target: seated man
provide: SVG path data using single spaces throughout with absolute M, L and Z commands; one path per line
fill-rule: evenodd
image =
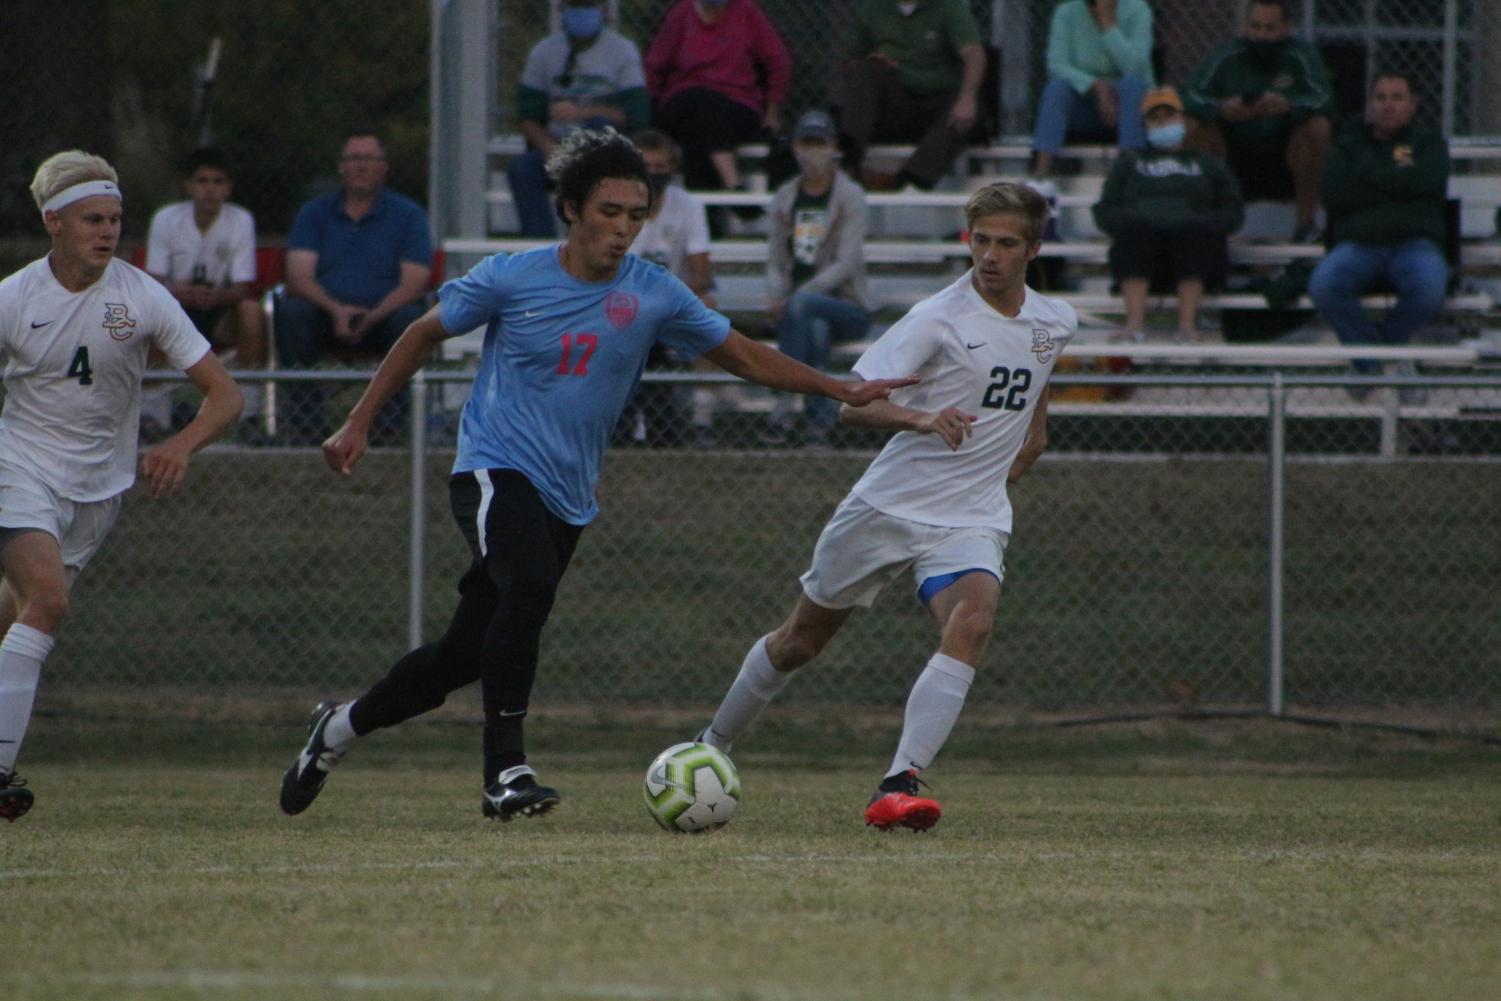
M 1178 341 L 1197 341 L 1197 309 L 1204 289 L 1222 285 L 1227 265 L 1227 236 L 1240 226 L 1244 216 L 1242 199 L 1234 178 L 1222 162 L 1206 154 L 1183 149 L 1185 129 L 1181 98 L 1172 87 L 1151 90 L 1141 104 L 1149 150 L 1125 153 L 1115 162 L 1093 215 L 1099 228 L 1114 238 L 1109 255 L 1112 274 L 1120 286 L 1126 309 L 1125 339 L 1143 341 L 1146 298 L 1152 284 L 1175 288 L 1178 299 Z
M 652 198 L 647 218 L 629 252 L 663 267 L 687 285 L 709 309 L 715 309 L 709 227 L 705 205 L 699 197 L 674 182 L 681 164 L 679 148 L 667 134 L 648 128 L 632 137 L 647 169 Z M 680 388 L 669 384 L 642 383 L 623 413 L 618 436 L 636 443 L 667 444 L 676 442 L 683 431 L 678 422 Z M 692 444 L 706 446 L 713 444 L 711 425 L 717 396 L 713 387 L 699 386 L 692 390 Z M 647 368 L 657 370 L 681 367 L 670 349 L 658 344 L 650 351 Z M 688 363 L 694 371 L 721 371 L 701 355 Z
M 800 173 L 776 191 L 771 204 L 767 270 L 768 310 L 777 327 L 778 347 L 784 354 L 817 369 L 828 370 L 833 343 L 858 340 L 867 334 L 870 324 L 864 244 L 868 230 L 864 189 L 838 169 L 834 122 L 826 113 L 814 110 L 801 116 L 793 133 L 793 149 Z M 838 421 L 838 406 L 825 406 L 817 397 L 805 397 L 806 433 L 797 437 L 791 407 L 794 396 L 778 397 L 769 432 L 772 443 L 822 442 Z
M 197 328 L 215 348 L 229 348 L 234 354 L 233 368 L 260 369 L 266 364 L 266 347 L 260 304 L 247 296 L 256 278 L 256 237 L 253 216 L 244 208 L 228 201 L 233 191 L 226 158 L 219 149 L 205 147 L 192 151 L 181 165 L 187 199 L 159 208 L 150 221 L 145 270 L 167 287 Z M 243 415 L 248 427 L 261 410 L 262 392 L 260 385 L 248 384 L 241 387 L 245 401 Z
M 1034 178 L 1045 178 L 1051 173 L 1054 157 L 1070 132 L 1116 133 L 1121 150 L 1140 149 L 1144 143 L 1140 116 L 1135 113 L 1144 95 L 1155 82 L 1152 65 L 1153 15 L 1145 0 L 1067 0 L 1054 10 L 1048 39 L 1047 60 L 1049 79 L 1040 103 L 1034 138 Z
M 947 172 L 971 135 L 978 116 L 977 92 L 983 80 L 986 61 L 978 26 L 965 0 L 862 0 L 847 51 L 836 104 L 846 169 L 874 190 L 898 188 L 909 184 L 925 190 L 933 187 Z M 872 142 L 917 143 L 917 149 L 895 175 L 861 174 L 866 150 Z
M 1403 344 L 1443 308 L 1448 272 L 1443 250 L 1447 237 L 1446 206 L 1449 163 L 1447 144 L 1437 130 L 1413 124 L 1418 106 L 1408 77 L 1401 73 L 1378 73 L 1369 90 L 1365 119 L 1343 130 L 1333 148 L 1322 180 L 1333 246 L 1310 278 L 1309 295 L 1344 344 Z M 1358 299 L 1382 282 L 1396 288 L 1396 303 L 1379 326 L 1366 315 Z M 1405 387 L 1399 391 L 1403 403 L 1422 403 L 1427 392 L 1419 387 Z M 1378 362 L 1357 359 L 1354 370 L 1365 375 L 1381 371 Z M 1416 374 L 1411 362 L 1399 364 L 1398 374 Z M 1352 387 L 1352 395 L 1363 399 L 1369 387 Z
M 1247 200 L 1294 198 L 1296 206 L 1294 241 L 1311 242 L 1318 237 L 1315 219 L 1319 202 L 1319 179 L 1331 140 L 1332 88 L 1322 59 L 1311 43 L 1292 37 L 1287 0 L 1250 0 L 1244 36 L 1219 46 L 1195 71 L 1182 93 L 1189 120 L 1189 146 L 1227 160 Z
M 288 242 L 285 297 L 275 312 L 275 338 L 279 364 L 288 367 L 313 367 L 330 348 L 358 349 L 380 357 L 421 313 L 431 271 L 432 251 L 426 211 L 417 203 L 384 187 L 389 169 L 382 141 L 370 130 L 353 130 L 344 143 L 339 163 L 340 189 L 305 203 L 298 212 Z M 298 381 L 289 385 L 287 424 L 294 442 L 320 443 L 328 431 L 322 386 Z M 404 407 L 394 401 L 381 421 L 384 434 L 398 433 Z
M 575 129 L 609 125 L 627 132 L 646 124 L 650 111 L 641 56 L 635 44 L 605 24 L 604 0 L 563 0 L 560 8 L 562 31 L 537 43 L 529 53 L 517 85 L 516 108 L 529 150 L 512 160 L 507 170 L 522 235 L 547 239 L 556 236 L 556 222 L 544 165 L 557 140 Z

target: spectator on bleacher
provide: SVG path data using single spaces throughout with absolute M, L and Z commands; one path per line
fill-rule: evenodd
M 232 194 L 232 181 L 225 155 L 216 148 L 205 147 L 192 151 L 181 164 L 186 200 L 165 205 L 154 214 L 149 226 L 145 270 L 168 288 L 195 326 L 217 348 L 227 347 L 234 353 L 233 368 L 263 369 L 266 362 L 266 344 L 260 304 L 248 295 L 256 278 L 256 240 L 254 219 L 248 210 L 228 200 Z M 242 385 L 244 403 L 242 432 L 254 427 L 249 421 L 261 412 L 262 391 L 259 385 Z
M 681 0 L 667 13 L 645 59 L 646 79 L 653 103 L 653 124 L 676 139 L 682 150 L 684 180 L 690 189 L 737 189 L 742 187 L 735 152 L 737 146 L 780 131 L 782 110 L 791 86 L 792 62 L 783 39 L 764 11 L 752 0 Z
M 1340 131 L 1323 176 L 1323 195 L 1329 223 L 1332 248 L 1316 268 L 1309 282 L 1309 295 L 1344 344 L 1403 345 L 1443 308 L 1449 271 L 1443 249 L 1447 240 L 1446 200 L 1450 167 L 1447 143 L 1436 129 L 1414 123 L 1418 105 L 1408 77 L 1403 73 L 1384 72 L 1376 76 L 1369 90 L 1365 118 Z M 1374 323 L 1361 306 L 1360 297 L 1380 285 L 1395 288 L 1396 301 L 1381 324 Z M 1403 403 L 1421 403 L 1427 395 L 1419 386 L 1399 389 Z M 1361 374 L 1376 374 L 1381 368 L 1375 360 L 1356 360 L 1353 367 Z M 1416 374 L 1415 366 L 1409 361 L 1397 366 L 1398 374 Z M 1362 398 L 1370 388 L 1352 386 L 1352 395 Z
M 1310 42 L 1293 37 L 1287 0 L 1250 0 L 1244 35 L 1217 48 L 1195 71 L 1182 92 L 1189 116 L 1189 146 L 1227 160 L 1247 199 L 1294 200 L 1297 208 L 1293 240 L 1310 243 L 1318 238 L 1319 179 L 1331 144 L 1332 86 L 1321 56 Z
M 1146 92 L 1156 83 L 1152 64 L 1153 15 L 1145 0 L 1066 0 L 1054 10 L 1048 39 L 1047 64 L 1050 79 L 1040 101 L 1033 143 L 1034 153 L 1033 176 L 1040 179 L 1050 175 L 1055 156 L 1070 132 L 1098 135 L 1115 133 L 1121 150 L 1138 150 L 1145 144 L 1140 117 L 1134 113 Z
M 1112 274 L 1119 284 L 1126 309 L 1125 337 L 1136 341 L 1144 340 L 1146 299 L 1152 284 L 1175 287 L 1178 299 L 1178 340 L 1197 341 L 1197 313 L 1203 290 L 1222 285 L 1227 263 L 1227 237 L 1244 221 L 1243 201 L 1234 177 L 1221 161 L 1204 153 L 1183 149 L 1186 129 L 1181 98 L 1173 87 L 1150 90 L 1140 105 L 1149 149 L 1124 153 L 1114 165 L 1093 212 L 1097 226 L 1114 238 L 1109 255 Z
M 647 124 L 650 108 L 640 51 L 635 44 L 605 23 L 605 0 L 562 0 L 560 7 L 561 31 L 540 41 L 530 50 L 517 86 L 516 109 L 528 150 L 511 161 L 507 170 L 522 236 L 547 239 L 556 236 L 556 220 L 544 164 L 557 141 L 575 129 L 609 126 L 628 132 Z
M 862 339 L 871 327 L 864 255 L 867 226 L 865 191 L 838 168 L 837 132 L 831 116 L 815 109 L 802 115 L 793 132 L 793 149 L 800 173 L 777 190 L 771 203 L 767 269 L 768 311 L 777 329 L 778 348 L 785 354 L 818 370 L 828 370 L 832 344 Z M 796 434 L 791 397 L 779 397 L 769 428 L 769 437 L 776 443 L 825 440 L 838 419 L 838 406 L 817 396 L 804 398 L 807 430 L 800 440 Z
M 421 315 L 431 272 L 432 250 L 427 213 L 419 204 L 387 188 L 388 163 L 384 146 L 373 130 L 355 129 L 344 142 L 338 166 L 341 188 L 305 203 L 298 212 L 288 239 L 286 261 L 286 293 L 276 308 L 274 329 L 278 362 L 285 367 L 312 367 L 330 349 L 357 350 L 382 357 L 407 326 Z M 287 390 L 290 439 L 315 444 L 327 436 L 323 387 L 311 382 L 293 382 Z M 403 403 L 397 401 L 381 417 L 382 437 L 399 434 Z
M 665 268 L 691 289 L 708 308 L 715 309 L 707 211 L 701 199 L 674 182 L 681 165 L 679 148 L 670 137 L 656 129 L 646 129 L 632 137 L 645 165 L 653 199 L 645 222 L 629 251 Z M 637 443 L 674 444 L 680 433 L 676 386 L 642 383 L 627 406 L 617 436 Z M 692 392 L 692 443 L 711 445 L 711 426 L 716 397 L 711 387 L 695 387 Z M 680 367 L 669 348 L 657 344 L 648 355 L 647 368 L 659 370 Z M 689 364 L 694 371 L 717 371 L 715 365 L 696 355 Z
M 978 91 L 984 77 L 986 60 L 979 29 L 966 0 L 862 0 L 847 48 L 835 105 L 847 172 L 873 190 L 892 190 L 910 185 L 924 190 L 931 189 L 948 171 L 973 132 L 978 116 Z M 866 151 L 873 142 L 915 143 L 918 147 L 894 174 L 863 170 Z

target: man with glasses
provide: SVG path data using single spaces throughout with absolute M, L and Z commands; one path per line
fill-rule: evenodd
M 330 349 L 355 349 L 382 357 L 403 330 L 423 313 L 423 297 L 429 285 L 432 253 L 427 214 L 419 204 L 386 188 L 388 165 L 384 145 L 372 130 L 353 130 L 344 142 L 339 162 L 340 189 L 307 202 L 299 211 L 288 240 L 285 294 L 274 315 L 278 363 L 285 367 L 312 368 Z M 315 445 L 328 435 L 323 388 L 315 383 L 294 383 L 288 387 L 287 424 L 291 440 Z M 396 400 L 376 425 L 388 434 L 398 433 L 405 401 Z

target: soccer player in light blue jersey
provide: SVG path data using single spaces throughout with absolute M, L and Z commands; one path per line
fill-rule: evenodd
M 524 753 L 523 724 L 537 667 L 540 635 L 581 532 L 599 511 L 594 496 L 602 454 L 656 342 L 688 355 L 701 355 L 746 380 L 793 393 L 825 395 L 856 408 L 886 397 L 912 377 L 843 383 L 731 330 L 727 318 L 707 309 L 679 279 L 627 252 L 647 217 L 652 198 L 643 159 L 630 142 L 609 129 L 579 133 L 559 145 L 547 167 L 557 185 L 556 212 L 569 227 L 565 242 L 524 253 L 492 256 L 441 289 L 439 305 L 409 327 L 387 355 L 345 424 L 323 446 L 330 468 L 349 475 L 364 453 L 373 417 L 421 366 L 441 340 L 486 324 L 484 347 L 471 398 L 464 409 L 450 490 L 453 512 L 475 559 L 460 583 L 461 601 L 443 638 L 408 653 L 375 686 L 350 703 L 323 702 L 313 711 L 307 745 L 283 778 L 280 807 L 290 815 L 306 810 L 356 738 L 440 706 L 450 692 L 479 679 L 484 701 L 484 815 L 503 820 L 545 813 L 560 801 L 556 790 L 538 784 Z

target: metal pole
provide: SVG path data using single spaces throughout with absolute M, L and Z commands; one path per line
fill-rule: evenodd
M 1283 574 L 1285 514 L 1286 394 L 1281 373 L 1274 373 L 1269 391 L 1269 576 L 1267 708 L 1269 715 L 1280 716 L 1283 712 L 1283 601 L 1284 597 Z
M 1446 0 L 1444 17 L 1442 93 L 1442 130 L 1445 138 L 1454 135 L 1456 94 L 1458 10 L 1458 0 Z
M 426 424 L 428 385 L 423 372 L 419 370 L 411 382 L 410 444 L 409 581 L 408 610 L 408 647 L 415 648 L 422 644 L 425 583 L 425 540 Z

